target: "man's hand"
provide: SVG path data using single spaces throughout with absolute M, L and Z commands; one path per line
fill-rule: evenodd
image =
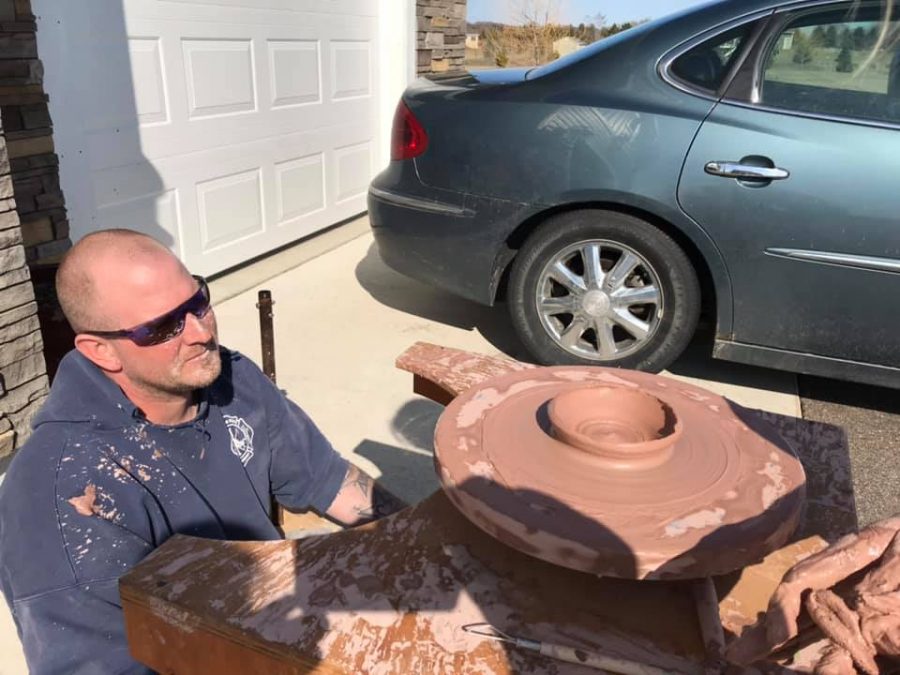
M 331 517 L 343 524 L 351 527 L 367 523 L 397 512 L 407 506 L 406 504 L 388 492 L 372 478 L 351 463 L 348 469 L 341 487 L 333 502 L 326 512 Z

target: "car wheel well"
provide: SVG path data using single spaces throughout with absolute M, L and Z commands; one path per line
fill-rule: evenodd
M 550 217 L 569 211 L 582 210 L 597 210 L 610 211 L 632 216 L 641 219 L 654 226 L 672 238 L 685 253 L 693 266 L 700 285 L 701 295 L 701 322 L 715 325 L 716 303 L 716 293 L 711 272 L 704 257 L 694 243 L 679 229 L 667 221 L 646 210 L 615 203 L 600 203 L 592 202 L 567 205 L 549 209 L 534 215 L 519 225 L 506 239 L 506 245 L 513 253 L 507 261 L 495 293 L 495 300 L 504 300 L 513 260 L 521 247 L 531 234 Z

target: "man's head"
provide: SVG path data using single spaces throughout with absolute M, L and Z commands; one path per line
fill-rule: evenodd
M 211 309 L 200 318 L 189 312 L 184 313 L 183 330 L 169 339 L 149 346 L 140 346 L 128 337 L 112 337 L 91 334 L 117 331 L 139 327 L 177 308 L 198 293 L 198 283 L 168 249 L 152 238 L 136 232 L 118 229 L 101 231 L 87 235 L 68 252 L 57 273 L 57 291 L 63 311 L 76 333 L 75 347 L 101 369 L 128 394 L 136 389 L 144 396 L 159 398 L 184 395 L 210 384 L 221 371 L 215 317 Z

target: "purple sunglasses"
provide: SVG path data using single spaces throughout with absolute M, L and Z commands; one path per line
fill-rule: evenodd
M 125 338 L 129 339 L 138 346 L 151 346 L 165 342 L 181 334 L 184 329 L 186 316 L 189 313 L 201 320 L 210 310 L 210 293 L 205 279 L 199 276 L 192 275 L 199 285 L 197 292 L 181 304 L 172 310 L 156 318 L 129 329 L 110 331 L 82 331 L 80 333 L 109 338 Z

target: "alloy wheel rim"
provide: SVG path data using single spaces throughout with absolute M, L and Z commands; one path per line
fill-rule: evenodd
M 659 276 L 646 258 L 633 249 L 620 243 L 607 240 L 586 240 L 568 246 L 553 257 L 541 270 L 535 294 L 535 303 L 543 328 L 559 347 L 576 357 L 600 362 L 616 360 L 634 353 L 654 337 L 663 315 L 664 297 Z

